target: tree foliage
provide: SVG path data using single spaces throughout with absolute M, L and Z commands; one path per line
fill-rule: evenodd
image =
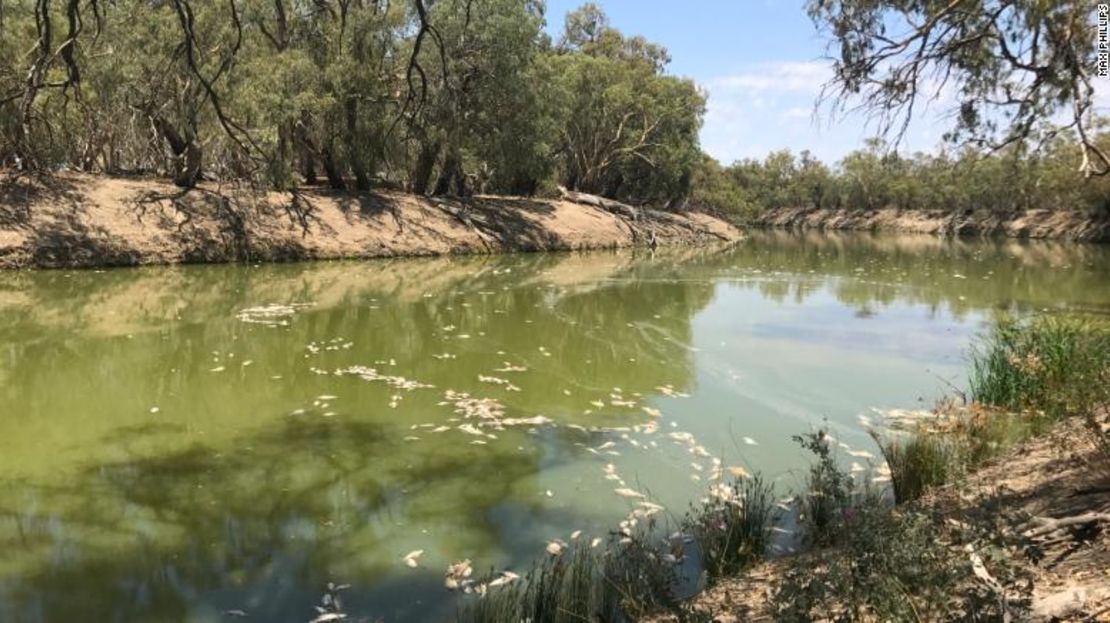
M 697 138 L 706 101 L 692 82 L 665 74 L 669 58 L 662 46 L 617 32 L 596 5 L 587 5 L 567 16 L 566 31 L 555 43 L 545 33 L 541 0 L 136 0 L 4 0 L 0 5 L 0 166 L 46 171 L 68 168 L 107 173 L 143 172 L 166 175 L 185 188 L 204 180 L 245 180 L 279 189 L 323 181 L 335 188 L 368 189 L 376 185 L 401 186 L 419 193 L 464 194 L 481 191 L 530 195 L 558 184 L 627 200 L 662 203 L 685 196 L 700 153 Z
M 1081 171 L 1088 176 L 1110 174 L 1110 155 L 1092 136 L 1094 93 L 1091 73 L 1097 65 L 1095 4 L 1082 0 L 808 0 L 808 10 L 814 21 L 831 35 L 835 69 L 831 92 L 840 103 L 858 102 L 862 108 L 878 116 L 882 133 L 900 138 L 914 112 L 926 100 L 952 96 L 956 121 L 948 139 L 997 148 L 1028 141 L 1050 141 L 1062 132 L 1071 132 L 1081 148 L 1077 154 Z M 1069 119 L 1062 126 L 1048 123 L 1059 116 Z
M 829 167 L 805 151 L 798 157 L 788 151 L 773 152 L 762 160 L 745 159 L 723 168 L 714 161 L 703 161 L 693 175 L 696 182 L 691 199 L 701 207 L 753 217 L 764 211 L 787 208 L 817 208 L 933 210 L 945 212 L 984 210 L 1007 212 L 1034 209 L 1068 209 L 1110 212 L 1110 177 L 1082 180 L 1073 167 L 1081 147 L 1059 135 L 1042 150 L 1031 153 L 1017 145 L 989 154 L 967 146 L 934 154 L 916 153 L 908 156 L 899 154 L 879 139 L 873 139 Z M 1092 138 L 1098 144 L 1110 147 L 1110 136 L 1096 133 Z

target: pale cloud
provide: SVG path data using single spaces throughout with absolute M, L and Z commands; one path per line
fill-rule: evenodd
M 828 143 L 827 137 L 822 137 L 813 117 L 813 107 L 823 85 L 831 75 L 831 67 L 825 62 L 790 62 L 784 61 L 753 65 L 739 72 L 706 80 L 702 83 L 708 94 L 707 112 L 701 137 L 703 149 L 726 164 L 741 158 L 763 158 L 769 150 L 788 147 L 797 151 L 808 148 L 833 155 L 833 149 L 821 149 L 821 143 Z
M 838 109 L 826 101 L 815 109 L 823 87 L 832 76 L 832 64 L 826 61 L 784 61 L 753 64 L 733 73 L 701 81 L 708 95 L 707 109 L 701 137 L 702 149 L 725 164 L 744 158 L 762 159 L 772 150 L 789 149 L 795 153 L 808 149 L 824 160 L 833 163 L 849 152 L 861 147 L 865 139 L 876 134 L 881 126 L 876 118 L 852 109 L 851 101 L 844 109 Z M 933 151 L 940 147 L 942 135 L 954 124 L 953 112 L 959 105 L 959 92 L 952 83 L 945 84 L 932 76 L 922 82 L 913 117 L 898 148 L 904 152 Z M 1100 79 L 1095 82 L 1095 113 L 1110 114 L 1110 80 Z M 1058 112 L 1053 121 L 1064 124 L 1069 121 L 1070 109 Z
M 813 107 L 794 106 L 783 111 L 782 116 L 791 119 L 804 119 L 811 118 L 814 113 Z
M 728 90 L 786 92 L 818 94 L 824 84 L 833 75 L 829 63 L 822 61 L 803 61 L 801 62 L 777 62 L 760 64 L 747 71 L 711 79 L 704 84 L 711 92 Z

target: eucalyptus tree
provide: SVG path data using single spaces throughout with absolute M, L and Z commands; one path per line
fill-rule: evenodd
M 815 23 L 829 34 L 835 63 L 829 94 L 840 104 L 858 104 L 878 118 L 882 133 L 900 139 L 914 113 L 929 99 L 954 99 L 955 123 L 947 138 L 997 150 L 1028 139 L 1042 144 L 1067 131 L 1075 137 L 1080 172 L 1088 176 L 1110 173 L 1110 152 L 1092 136 L 1095 91 L 1092 74 L 1097 61 L 1096 6 L 1087 0 L 808 0 L 808 10 Z M 1059 116 L 1068 119 L 1061 126 L 1049 123 Z
M 705 97 L 692 82 L 662 73 L 669 59 L 665 49 L 640 38 L 627 38 L 609 26 L 604 14 L 593 4 L 567 15 L 565 31 L 551 60 L 556 78 L 554 96 L 560 103 L 559 157 L 562 182 L 571 189 L 629 199 L 656 200 L 681 196 L 689 191 L 690 174 L 700 158 L 697 135 L 705 109 Z

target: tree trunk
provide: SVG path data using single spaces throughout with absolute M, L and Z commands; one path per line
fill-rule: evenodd
M 426 193 L 428 184 L 441 148 L 438 142 L 422 145 L 419 155 L 415 164 L 411 180 L 411 189 L 414 194 L 421 195 Z
M 316 148 L 310 134 L 311 122 L 311 117 L 307 111 L 302 111 L 299 122 L 293 124 L 293 134 L 296 150 L 300 160 L 302 171 L 306 184 L 313 185 L 317 184 L 316 163 Z
M 357 113 L 357 101 L 354 97 L 350 97 L 345 101 L 346 124 L 346 137 L 348 157 L 351 170 L 355 178 L 355 186 L 358 191 L 369 191 L 371 186 L 367 170 L 364 151 L 358 142 Z
M 153 122 L 158 131 L 169 146 L 172 154 L 173 180 L 175 185 L 184 188 L 194 188 L 199 180 L 202 162 L 202 152 L 193 135 L 183 136 L 171 124 L 160 117 L 154 117 Z
M 342 190 L 346 188 L 346 184 L 334 158 L 333 151 L 330 146 L 324 148 L 322 154 L 322 162 L 329 185 L 333 189 L 338 190 Z
M 453 148 L 449 148 L 444 164 L 433 191 L 433 195 L 439 196 L 449 194 L 451 191 L 452 182 L 462 177 L 461 172 L 461 162 L 457 150 Z M 456 182 L 456 190 L 461 186 L 461 182 Z

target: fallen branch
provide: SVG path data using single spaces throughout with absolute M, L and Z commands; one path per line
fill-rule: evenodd
M 559 185 L 558 189 L 562 198 L 572 202 L 597 207 L 612 213 L 634 220 L 638 220 L 639 216 L 639 211 L 635 208 L 626 204 L 595 195 L 569 190 Z
M 1023 536 L 1030 539 L 1047 535 L 1064 528 L 1074 526 L 1105 522 L 1110 523 L 1110 514 L 1104 513 L 1093 512 L 1062 518 L 1034 518 L 1033 522 L 1039 525 L 1023 532 Z

